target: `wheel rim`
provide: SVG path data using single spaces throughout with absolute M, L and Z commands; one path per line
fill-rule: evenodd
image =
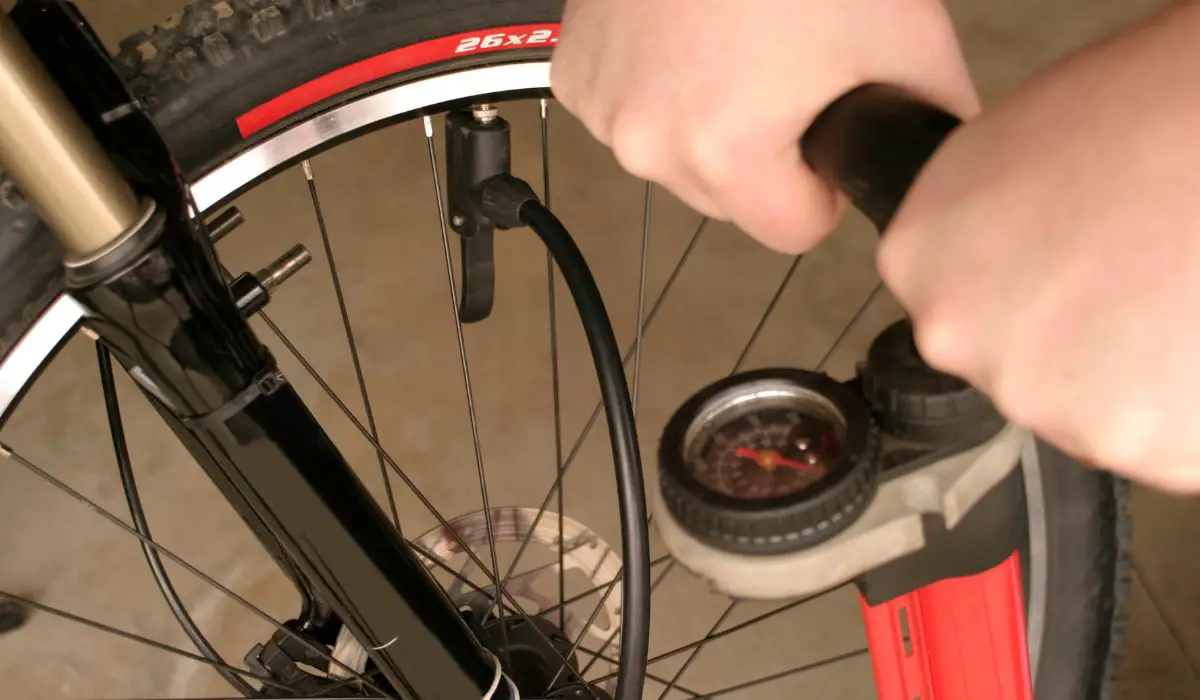
M 483 96 L 522 96 L 549 89 L 549 62 L 525 61 L 474 68 L 398 85 L 323 112 L 274 135 L 195 180 L 192 191 L 197 209 L 205 213 L 294 163 L 302 162 L 334 279 L 334 285 L 364 405 L 367 426 L 355 419 L 357 428 L 378 446 L 379 438 L 334 260 L 333 251 L 322 219 L 316 180 L 307 160 L 333 143 L 382 124 L 402 121 L 431 106 L 468 102 Z M 39 371 L 73 332 L 85 310 L 67 295 L 57 300 L 0 364 L 0 416 L 8 414 Z M 1032 442 L 1026 448 L 1023 461 L 1030 529 L 1029 651 L 1036 678 L 1044 626 L 1046 586 L 1045 515 L 1036 445 Z M 646 300 L 646 264 L 651 233 L 651 187 L 647 184 L 638 295 L 638 325 L 635 340 L 625 358 L 631 366 L 635 405 L 640 386 L 643 334 L 657 316 L 660 306 L 705 230 L 706 220 L 697 228 L 657 299 Z M 685 661 L 672 677 L 649 675 L 663 685 L 662 698 L 673 689 L 695 694 L 679 682 L 705 645 L 798 607 L 807 600 L 789 602 L 737 625 L 723 627 L 738 605 L 732 601 L 704 638 L 652 657 L 652 663 L 688 653 Z M 564 455 L 559 396 L 559 372 L 557 362 L 552 365 L 555 406 L 555 446 L 559 477 L 571 465 L 599 416 L 599 404 L 572 447 Z M 794 260 L 733 368 L 740 369 L 798 268 L 800 257 Z M 882 289 L 878 285 L 834 342 L 816 369 L 823 368 Z M 269 329 L 278 335 L 349 417 L 353 415 L 273 322 L 266 319 Z M 549 148 L 547 133 L 547 102 L 542 99 L 541 120 L 545 199 L 550 202 Z M 866 654 L 863 648 L 777 674 L 781 678 Z M 551 489 L 538 512 L 563 514 L 562 489 Z M 471 382 L 461 324 L 456 324 L 468 402 L 471 394 Z M 399 524 L 383 449 L 378 449 L 378 462 L 388 487 L 389 511 Z M 767 678 L 706 692 L 707 698 L 741 690 L 772 679 Z M 483 461 L 472 407 L 471 419 L 478 471 L 483 482 Z M 556 344 L 553 279 L 550 275 L 551 344 Z M 658 587 L 674 567 L 669 561 L 658 570 L 653 586 Z M 606 649 L 594 649 L 593 661 L 603 658 Z M 151 542 L 156 551 L 173 559 L 173 554 Z M 453 267 L 448 267 L 451 295 L 454 291 Z M 489 563 L 497 572 L 503 569 L 494 558 Z M 36 470 L 36 466 L 18 455 L 17 460 Z M 481 489 L 487 514 L 487 485 Z M 442 215 L 442 236 L 449 246 Z M 517 567 L 514 561 L 502 581 Z M 566 597 L 560 577 L 559 594 Z M 448 247 L 445 262 L 452 265 Z M 557 509 L 547 508 L 557 499 Z

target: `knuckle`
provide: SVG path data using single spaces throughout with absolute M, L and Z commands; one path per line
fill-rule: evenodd
M 1090 455 L 1097 463 L 1110 468 L 1133 469 L 1151 462 L 1152 453 L 1160 443 L 1155 426 L 1159 423 L 1156 409 L 1141 401 L 1104 402 L 1108 406 L 1089 427 L 1085 440 Z
M 677 187 L 675 194 L 686 204 L 696 212 L 709 219 L 725 221 L 729 219 L 728 213 L 716 202 L 704 193 L 699 191 L 687 192 L 682 191 Z
M 986 386 L 975 385 L 986 393 L 999 413 L 1008 420 L 1025 427 L 1045 433 L 1053 431 L 1056 426 L 1048 425 L 1045 405 L 1037 402 L 1038 393 L 1029 390 L 1029 386 L 1025 384 L 1019 374 L 1009 371 L 999 373 L 990 380 Z
M 649 120 L 624 113 L 612 120 L 612 124 L 610 130 L 610 144 L 617 162 L 628 172 L 637 177 L 650 180 L 660 180 L 665 171 L 669 168 L 669 156 L 664 145 L 665 140 L 659 137 Z
M 921 356 L 929 365 L 937 369 L 969 379 L 966 375 L 969 368 L 966 359 L 966 341 L 969 332 L 961 318 L 947 310 L 945 306 L 934 306 L 923 310 L 914 317 L 914 341 Z
M 787 255 L 798 255 L 810 249 L 819 235 L 819 231 L 815 227 L 807 225 L 802 216 L 798 219 L 795 212 L 781 209 L 748 211 L 743 208 L 740 216 L 734 218 L 735 223 L 745 232 L 773 251 Z
M 799 254 L 811 250 L 836 227 L 841 211 L 834 193 L 820 183 L 799 179 L 790 180 L 770 197 L 768 211 L 770 219 L 764 222 L 764 231 L 774 239 L 776 249 L 788 254 Z M 781 175 L 780 180 L 787 176 Z
M 738 141 L 715 125 L 703 134 L 689 137 L 688 150 L 695 169 L 702 179 L 718 188 L 737 183 L 737 175 L 739 164 L 744 160 L 739 154 Z

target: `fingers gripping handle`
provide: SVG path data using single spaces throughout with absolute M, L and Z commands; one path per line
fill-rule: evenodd
M 809 167 L 848 196 L 854 205 L 872 221 L 881 233 L 885 230 L 918 174 L 946 137 L 961 123 L 958 118 L 897 88 L 878 84 L 867 84 L 854 89 L 833 102 L 818 116 L 801 140 L 802 155 Z

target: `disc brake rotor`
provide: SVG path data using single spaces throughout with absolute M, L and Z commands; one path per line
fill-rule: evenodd
M 620 657 L 620 627 L 622 599 L 620 586 L 608 587 L 622 572 L 621 554 L 591 529 L 571 518 L 562 516 L 562 545 L 561 570 L 565 573 L 576 571 L 585 577 L 592 588 L 604 595 L 603 613 L 590 620 L 592 609 L 581 602 L 586 614 L 582 616 L 567 606 L 562 606 L 562 625 L 571 641 L 582 640 L 581 646 L 608 649 L 607 656 Z M 524 608 L 532 616 L 544 613 L 552 620 L 559 621 L 559 514 L 547 511 L 538 519 L 538 508 L 503 507 L 490 510 L 495 544 L 528 542 L 523 560 L 551 559 L 551 563 L 513 574 L 504 585 L 505 591 L 514 598 L 535 603 L 536 609 Z M 457 607 L 471 609 L 482 616 L 490 615 L 497 602 L 488 594 L 492 589 L 491 581 L 476 580 L 479 591 L 465 584 L 478 569 L 468 556 L 461 566 L 454 567 L 455 558 L 464 553 L 458 539 L 477 554 L 487 553 L 489 545 L 485 512 L 480 510 L 453 518 L 448 523 L 454 534 L 441 526 L 428 531 L 413 539 L 418 555 L 426 566 L 435 571 L 441 569 L 434 560 L 456 571 L 457 575 L 446 591 Z M 368 660 L 367 651 L 344 626 L 339 633 L 333 656 L 353 672 L 362 673 Z M 331 676 L 348 678 L 350 671 L 331 665 Z M 535 548 L 543 550 L 541 556 L 535 555 Z

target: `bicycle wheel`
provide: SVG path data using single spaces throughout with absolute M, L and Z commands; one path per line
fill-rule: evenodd
M 346 327 L 365 412 L 353 425 L 376 444 L 388 425 L 371 411 L 385 412 L 376 393 L 368 393 L 330 241 L 319 211 L 317 154 L 376 130 L 459 105 L 547 96 L 549 53 L 556 38 L 560 3 L 544 0 L 305 0 L 202 0 L 153 31 L 127 38 L 117 58 L 141 101 L 150 108 L 192 186 L 196 204 L 206 215 L 301 162 L 309 190 L 298 195 L 314 206 L 335 283 L 337 310 Z M 1048 446 L 1030 443 L 1022 457 L 1029 524 L 1024 560 L 1027 580 L 1029 646 L 1038 697 L 1088 700 L 1112 694 L 1122 619 L 1128 539 L 1125 489 L 1119 481 L 1083 468 Z M 527 507 L 496 509 L 494 535 L 507 559 L 502 567 L 534 610 L 545 636 L 565 627 L 567 647 L 559 653 L 580 657 L 580 670 L 594 680 L 610 675 L 620 651 L 612 646 L 621 608 L 610 592 L 621 567 L 604 542 L 614 540 L 599 508 L 586 501 L 565 515 L 554 483 L 573 465 L 598 411 L 580 413 L 585 427 L 576 441 L 565 440 L 558 405 L 575 399 L 558 388 L 572 383 L 552 361 L 555 447 L 537 479 L 544 487 Z M 0 414 L 6 414 L 77 325 L 80 309 L 65 297 L 56 297 L 57 251 L 25 206 L 15 199 L 6 210 L 0 252 L 0 388 Z M 706 645 L 788 622 L 789 616 L 828 599 L 782 603 L 733 623 L 752 606 L 720 601 L 716 622 L 698 639 L 655 637 L 652 661 L 685 660 L 671 671 L 651 665 L 652 696 L 710 697 L 764 693 L 774 698 L 804 687 L 806 673 L 865 658 L 865 648 L 846 648 L 820 659 L 745 658 L 747 674 L 710 689 L 693 685 L 700 670 L 691 665 Z M 638 322 L 630 356 L 637 395 L 644 333 L 658 316 L 660 305 L 700 243 L 705 221 L 685 240 L 656 300 L 648 300 L 646 245 L 652 228 L 648 190 L 637 279 Z M 427 536 L 405 528 L 463 607 L 490 608 L 487 587 L 433 531 Z M 334 630 L 323 653 L 338 660 L 326 672 L 354 692 L 372 693 L 363 649 Z M 782 296 L 797 283 L 798 259 L 787 264 L 780 283 L 748 317 L 756 322 L 736 362 L 742 365 L 767 322 L 788 323 L 772 316 Z M 534 145 L 541 126 L 541 169 L 549 173 L 548 113 L 543 102 L 526 134 Z M 697 584 L 663 557 L 654 580 L 665 589 Z M 459 531 L 484 535 L 479 510 L 445 518 Z M 401 478 L 390 455 L 369 451 L 383 482 Z M 381 495 L 409 523 L 411 501 L 388 485 Z M 339 408 L 354 416 L 307 360 L 300 361 Z M 536 685 L 545 673 L 534 660 L 519 683 Z M 465 455 L 472 466 L 482 461 L 477 433 Z M 563 539 L 596 544 L 562 554 Z M 496 550 L 497 543 L 466 537 L 470 546 Z M 203 630 L 188 631 L 204 657 Z M 19 448 L 11 456 L 27 468 L 33 466 Z M 471 395 L 471 378 L 463 359 L 463 380 Z M 549 570 L 550 597 L 540 589 Z M 425 294 L 404 286 L 396 294 Z M 655 615 L 681 614 L 657 607 Z M 558 602 L 573 599 L 579 610 Z M 280 332 L 286 350 L 296 350 Z M 530 106 L 512 105 L 514 115 Z

